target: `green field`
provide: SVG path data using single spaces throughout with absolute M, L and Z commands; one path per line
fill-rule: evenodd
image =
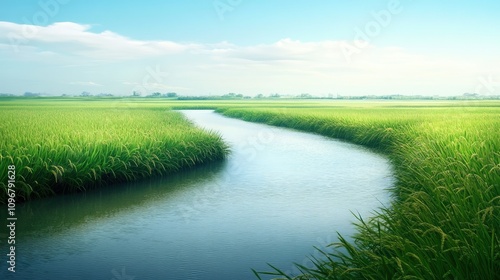
M 314 269 L 302 267 L 304 274 L 296 279 L 495 279 L 500 273 L 500 104 L 475 103 L 469 104 L 459 103 L 429 104 L 413 102 L 404 104 L 384 103 L 377 104 L 361 103 L 328 107 L 319 106 L 302 108 L 254 108 L 224 109 L 218 110 L 228 116 L 259 122 L 313 132 L 374 148 L 386 153 L 393 162 L 398 183 L 391 191 L 395 201 L 390 208 L 379 210 L 375 218 L 367 221 L 358 216 L 358 233 L 353 245 L 342 238 L 335 252 L 325 252 L 325 260 L 318 260 Z M 277 270 L 272 273 L 288 278 Z
M 26 198 L 77 190 L 102 184 L 160 175 L 207 161 L 224 157 L 227 148 L 218 136 L 195 128 L 176 113 L 165 109 L 178 108 L 213 108 L 230 117 L 317 133 L 365 146 L 386 154 L 393 163 L 397 181 L 392 189 L 393 203 L 387 208 L 379 209 L 373 219 L 368 220 L 358 217 L 358 232 L 352 244 L 344 240 L 326 251 L 324 259 L 316 261 L 316 268 L 302 268 L 304 274 L 296 279 L 497 279 L 500 269 L 500 101 L 411 101 L 405 102 L 261 100 L 239 101 L 187 101 L 140 99 L 25 100 L 12 99 L 0 102 L 1 161 L 0 170 L 6 171 L 9 164 L 15 164 L 18 177 L 18 188 L 22 187 L 22 196 Z M 6 189 L 7 173 L 0 174 L 0 186 Z M 290 279 L 278 271 L 273 271 L 279 278 Z
M 25 103 L 2 104 L 0 114 L 0 133 L 2 137 L 0 141 L 0 170 L 5 170 L 0 175 L 1 202 L 6 203 L 8 166 L 15 165 L 16 180 L 16 197 L 19 201 L 61 193 L 75 192 L 113 183 L 129 181 L 152 176 L 164 175 L 206 162 L 224 158 L 229 150 L 217 133 L 204 131 L 195 127 L 179 113 L 159 108 L 129 108 L 122 106 L 115 106 L 110 102 L 80 103 L 71 102 L 41 103 L 30 101 Z

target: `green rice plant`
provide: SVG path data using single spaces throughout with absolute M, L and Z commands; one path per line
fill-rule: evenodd
M 281 277 L 276 279 L 497 279 L 500 271 L 500 104 L 495 103 L 489 106 L 471 106 L 464 108 L 459 105 L 435 108 L 422 106 L 417 108 L 406 106 L 354 106 L 322 108 L 312 106 L 308 108 L 289 108 L 284 112 L 276 108 L 249 107 L 245 108 L 223 108 L 218 110 L 225 115 L 251 121 L 292 128 L 317 133 L 374 148 L 388 154 L 394 165 L 397 182 L 391 189 L 394 198 L 391 206 L 380 209 L 368 221 L 358 216 L 356 225 L 358 230 L 351 243 L 341 236 L 338 243 L 332 245 L 332 251 L 323 252 L 325 258 L 313 261 L 315 268 L 298 267 L 303 274 L 292 278 L 271 265 L 272 272 L 256 273 L 258 277 L 266 275 Z
M 7 170 L 7 164 L 15 163 L 18 178 L 16 186 L 21 196 L 27 198 L 88 189 L 104 183 L 128 181 L 155 175 L 162 175 L 206 161 L 221 158 L 228 151 L 217 134 L 196 129 L 179 115 L 172 112 L 165 112 L 165 108 L 215 108 L 227 116 L 315 133 L 370 147 L 386 154 L 393 163 L 397 182 L 390 190 L 393 196 L 392 205 L 379 209 L 368 219 L 357 216 L 357 232 L 351 242 L 339 234 L 339 242 L 332 244 L 330 250 L 322 250 L 323 259 L 313 259 L 314 268 L 298 266 L 302 274 L 294 277 L 285 274 L 276 267 L 270 272 L 256 273 L 257 277 L 271 275 L 285 279 L 498 279 L 500 272 L 500 107 L 499 101 L 435 102 L 371 102 L 279 100 L 271 101 L 218 101 L 188 102 L 115 99 L 117 100 L 73 100 L 43 99 L 34 101 L 14 100 L 0 103 L 0 170 Z M 6 172 L 0 175 L 0 187 L 5 189 Z
M 4 106 L 0 112 L 0 130 L 2 137 L 0 141 L 0 170 L 6 171 L 0 174 L 1 204 L 6 202 L 7 174 L 7 165 L 16 165 L 16 196 L 19 201 L 59 193 L 81 191 L 107 184 L 135 180 L 152 176 L 164 175 L 207 162 L 224 158 L 229 150 L 217 133 L 205 131 L 195 127 L 178 112 L 148 108 L 126 109 L 91 107 L 89 108 L 60 105 L 53 107 L 40 106 L 36 109 L 20 106 Z

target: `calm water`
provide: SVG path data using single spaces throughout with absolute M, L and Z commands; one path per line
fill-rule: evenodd
M 208 165 L 170 177 L 110 187 L 84 194 L 61 196 L 18 205 L 16 274 L 7 272 L 6 257 L 1 258 L 0 279 L 136 279 L 255 279 L 250 269 L 268 270 L 267 261 L 286 271 L 293 272 L 292 261 L 309 265 L 306 256 L 316 254 L 313 245 L 324 249 L 327 244 L 336 241 L 336 230 L 346 235 L 353 233 L 351 223 L 354 219 L 350 211 L 357 212 L 366 217 L 375 209 L 389 202 L 389 194 L 384 190 L 393 183 L 391 168 L 387 159 L 360 147 L 319 136 L 226 118 L 209 111 L 184 111 L 185 115 L 201 127 L 218 131 L 231 146 L 232 154 L 226 161 Z M 5 238 L 6 230 L 1 230 L 2 255 L 7 254 Z M 6 221 L 3 211 L 2 221 Z

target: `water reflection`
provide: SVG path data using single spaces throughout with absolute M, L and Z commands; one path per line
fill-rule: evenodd
M 18 230 L 24 234 L 19 236 L 19 240 L 33 238 L 32 234 L 42 236 L 48 234 L 52 234 L 72 228 L 89 222 L 93 223 L 101 219 L 119 215 L 120 212 L 129 211 L 148 205 L 163 203 L 175 202 L 178 195 L 188 190 L 213 181 L 224 168 L 226 162 L 220 161 L 202 165 L 192 169 L 168 176 L 142 180 L 142 181 L 105 187 L 83 193 L 63 195 L 29 202 L 19 205 L 16 213 L 19 220 L 24 221 L 30 221 L 29 223 L 19 222 Z

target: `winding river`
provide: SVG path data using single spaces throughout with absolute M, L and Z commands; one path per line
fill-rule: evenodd
M 255 279 L 251 269 L 268 270 L 267 262 L 291 273 L 297 272 L 291 264 L 295 262 L 310 266 L 307 256 L 316 254 L 313 246 L 325 249 L 327 244 L 337 241 L 336 230 L 346 236 L 353 233 L 353 212 L 368 217 L 372 211 L 389 202 L 389 193 L 385 190 L 393 184 L 392 170 L 386 158 L 361 147 L 315 135 L 227 118 L 206 110 L 181 111 L 197 125 L 220 133 L 231 146 L 232 153 L 226 161 L 203 166 L 168 177 L 109 187 L 81 194 L 59 196 L 18 205 L 16 237 L 16 273 L 8 273 L 5 261 L 1 263 L 0 279 L 108 279 L 118 280 L 163 279 L 216 279 L 220 280 Z M 5 238 L 1 237 L 3 259 L 7 251 Z

